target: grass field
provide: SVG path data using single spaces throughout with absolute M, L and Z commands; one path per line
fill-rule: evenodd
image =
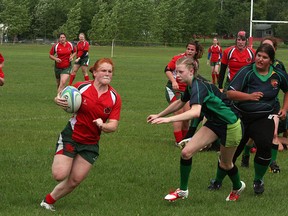
M 100 156 L 87 179 L 71 194 L 56 203 L 56 215 L 68 215 L 131 216 L 142 215 L 146 216 L 171 215 L 221 216 L 240 215 L 287 215 L 286 195 L 287 191 L 288 165 L 287 152 L 279 153 L 278 162 L 281 167 L 281 174 L 275 174 L 267 173 L 265 177 L 266 192 L 261 196 L 255 197 L 252 186 L 253 176 L 253 164 L 251 159 L 249 169 L 241 168 L 238 162 L 241 177 L 247 186 L 238 202 L 226 202 L 225 198 L 229 194 L 231 186 L 228 178 L 225 178 L 223 187 L 217 193 L 206 190 L 210 179 L 214 177 L 216 170 L 217 152 L 201 152 L 194 157 L 192 170 L 189 184 L 190 194 L 188 199 L 170 203 L 165 202 L 163 198 L 169 190 L 177 188 L 179 184 L 179 150 L 173 144 L 172 125 L 147 125 L 146 118 L 149 114 L 158 112 L 167 106 L 164 95 L 164 87 L 167 81 L 163 70 L 168 61 L 176 54 L 184 51 L 184 48 L 116 47 L 114 54 L 116 69 L 112 84 L 122 97 L 123 105 L 121 119 L 118 131 L 113 134 L 103 134 L 100 146 Z M 6 46 L 2 45 L 0 49 L 5 58 L 5 85 L 0 88 L 0 132 L 1 136 L 0 177 L 0 215 L 51 215 L 52 213 L 40 208 L 39 204 L 46 194 L 52 190 L 56 183 L 51 177 L 51 167 L 56 140 L 59 133 L 63 128 L 70 116 L 54 104 L 53 99 L 56 93 L 56 86 L 53 71 L 53 63 L 48 57 L 50 46 L 44 45 L 28 45 Z M 90 54 L 91 64 L 99 57 L 110 57 L 110 47 L 91 47 Z M 206 52 L 200 62 L 200 73 L 210 80 L 210 70 L 206 63 Z M 276 56 L 283 61 L 288 67 L 287 50 L 279 49 Z M 83 80 L 82 74 L 79 70 L 76 80 Z

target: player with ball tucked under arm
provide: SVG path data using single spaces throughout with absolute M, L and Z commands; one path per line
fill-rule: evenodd
M 197 65 L 193 59 L 184 57 L 176 61 L 176 71 L 177 77 L 180 82 L 187 83 L 187 86 L 183 96 L 179 99 L 170 105 L 160 113 L 148 116 L 147 121 L 152 124 L 157 124 L 168 123 L 178 121 L 188 120 L 199 117 L 202 112 L 207 119 L 206 123 L 199 129 L 181 151 L 180 166 L 180 187 L 173 192 L 165 196 L 165 200 L 174 201 L 180 198 L 183 199 L 188 197 L 188 182 L 190 173 L 192 166 L 192 158 L 198 151 L 219 138 L 221 140 L 220 155 L 217 171 L 227 174 L 231 180 L 233 185 L 232 190 L 226 199 L 226 201 L 236 201 L 245 187 L 245 183 L 240 180 L 238 169 L 232 162 L 233 156 L 236 149 L 239 144 L 242 137 L 242 131 L 241 122 L 235 110 L 230 105 L 231 101 L 227 99 L 226 95 L 220 92 L 216 86 L 210 83 L 201 80 L 197 78 Z M 174 112 L 184 106 L 189 100 L 190 110 L 180 114 L 168 117 L 164 117 Z
M 122 103 L 119 95 L 110 85 L 114 71 L 114 65 L 111 59 L 104 58 L 98 60 L 90 70 L 94 77 L 93 81 L 80 82 L 73 85 L 81 91 L 82 99 L 82 103 L 76 114 L 72 116 L 68 123 L 60 135 L 56 145 L 56 151 L 52 167 L 52 174 L 55 180 L 59 182 L 51 192 L 41 202 L 40 206 L 48 210 L 55 211 L 53 204 L 61 198 L 73 191 L 87 176 L 93 164 L 96 160 L 99 154 L 99 143 L 101 132 L 109 133 L 116 131 L 120 117 L 120 112 Z M 58 95 L 55 99 L 56 104 L 64 108 L 67 107 L 67 102 Z

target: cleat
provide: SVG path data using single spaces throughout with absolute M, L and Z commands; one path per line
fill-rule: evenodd
M 176 141 L 175 145 L 181 149 L 183 149 L 186 145 L 191 139 L 192 138 L 186 138 L 188 139 L 184 139 L 178 143 Z
M 188 197 L 188 189 L 186 190 L 180 190 L 179 188 L 177 189 L 173 192 L 172 192 L 167 195 L 166 195 L 164 199 L 168 201 L 173 202 L 178 199 L 184 199 Z
M 261 180 L 258 180 L 254 181 L 253 187 L 254 191 L 255 194 L 259 195 L 263 193 L 264 191 L 264 182 Z
M 242 155 L 241 166 L 242 167 L 247 167 L 248 169 L 249 165 L 249 160 L 250 156 L 248 155 Z
M 209 184 L 208 189 L 212 191 L 215 190 L 219 190 L 221 187 L 222 185 L 223 184 L 218 182 L 214 179 L 213 178 L 210 182 L 210 186 Z
M 272 173 L 280 173 L 280 168 L 277 164 L 276 161 L 272 161 L 269 166 L 269 171 Z
M 41 201 L 40 206 L 48 210 L 52 211 L 56 211 L 53 205 L 51 204 L 46 203 L 43 199 L 42 202 Z
M 231 192 L 226 199 L 226 201 L 237 201 L 239 199 L 240 195 L 244 189 L 245 189 L 246 185 L 243 181 L 241 181 L 242 187 L 241 185 L 240 189 L 236 190 L 232 190 Z

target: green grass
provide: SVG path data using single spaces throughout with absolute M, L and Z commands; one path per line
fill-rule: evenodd
M 228 203 L 224 200 L 230 191 L 230 181 L 226 177 L 222 190 L 215 192 L 210 192 L 206 189 L 210 178 L 214 177 L 216 171 L 217 153 L 213 152 L 202 152 L 196 155 L 193 160 L 193 169 L 189 180 L 190 195 L 187 200 L 181 200 L 174 203 L 168 203 L 163 200 L 164 195 L 171 189 L 178 187 L 179 183 L 179 158 L 180 150 L 173 146 L 172 125 L 147 125 L 146 118 L 149 114 L 158 112 L 167 106 L 164 95 L 164 87 L 167 81 L 163 70 L 168 61 L 176 54 L 184 51 L 184 48 L 116 47 L 114 55 L 116 69 L 112 84 L 122 97 L 123 103 L 122 115 L 118 131 L 113 134 L 103 134 L 100 146 L 100 156 L 88 177 L 74 192 L 56 203 L 56 215 L 115 215 L 120 216 L 133 215 L 210 215 L 286 215 L 286 193 L 288 172 L 287 163 L 287 152 L 279 153 L 279 163 L 282 169 L 280 174 L 276 175 L 267 173 L 265 177 L 266 190 L 262 196 L 255 197 L 252 187 L 253 175 L 253 163 L 249 169 L 239 168 L 241 176 L 248 186 L 237 203 Z M 56 140 L 59 133 L 65 125 L 70 115 L 61 110 L 54 104 L 53 99 L 56 93 L 56 86 L 53 71 L 53 62 L 48 58 L 50 46 L 35 45 L 3 46 L 0 49 L 5 58 L 6 84 L 0 88 L 0 129 L 1 133 L 0 180 L 0 215 L 52 215 L 38 206 L 46 193 L 50 192 L 56 183 L 51 176 L 51 167 Z M 91 47 L 90 55 L 92 64 L 97 58 L 110 56 L 110 47 Z M 210 80 L 210 70 L 206 63 L 206 52 L 200 63 L 200 73 Z M 277 56 L 287 65 L 286 50 L 279 49 Z M 82 74 L 79 70 L 76 80 L 83 80 Z

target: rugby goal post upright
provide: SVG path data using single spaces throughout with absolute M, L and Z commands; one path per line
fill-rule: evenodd
M 115 57 L 114 56 L 114 49 L 115 43 L 115 39 L 112 40 L 111 49 L 111 58 Z
M 253 4 L 254 4 L 253 0 L 251 0 L 251 4 L 250 17 L 250 25 L 249 40 L 249 47 L 252 48 L 253 46 L 253 42 L 252 29 L 253 23 L 270 23 L 274 24 L 272 23 L 279 24 L 288 24 L 288 21 L 277 21 L 261 20 L 253 20 Z

